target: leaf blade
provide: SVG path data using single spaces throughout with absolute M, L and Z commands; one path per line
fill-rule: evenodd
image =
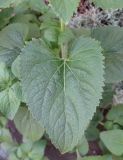
M 70 1 L 62 0 L 63 1 L 59 0 L 50 0 L 50 2 L 54 11 L 55 11 L 56 15 L 58 15 L 59 18 L 63 19 L 64 22 L 67 23 L 69 22 L 74 12 L 75 11 L 76 11 L 79 4 L 79 0 L 68 0 Z
M 53 143 L 63 152 L 71 151 L 78 143 L 84 133 L 84 131 L 86 128 L 95 111 L 101 97 L 102 88 L 103 84 L 103 57 L 101 53 L 101 48 L 98 42 L 89 38 L 80 37 L 78 42 L 78 39 L 74 41 L 69 49 L 69 57 L 68 61 L 55 57 L 51 50 L 47 48 L 48 47 L 39 40 L 34 40 L 27 45 L 22 51 L 21 58 L 21 66 L 22 86 L 24 95 L 30 110 L 35 118 L 40 122 L 42 122 Z M 95 58 L 98 62 L 95 66 Z M 87 53 L 89 49 L 92 52 Z M 97 65 L 99 66 L 97 71 Z M 74 89 L 74 95 L 72 94 Z M 96 85 L 94 84 L 96 80 Z M 90 107 L 88 110 L 88 105 Z M 89 45 L 86 43 L 89 42 Z M 95 76 L 98 74 L 99 76 Z

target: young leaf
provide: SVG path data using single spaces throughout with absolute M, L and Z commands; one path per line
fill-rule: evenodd
M 92 0 L 97 6 L 105 9 L 122 9 L 123 7 L 123 0 Z
M 12 24 L 3 29 L 0 33 L 0 63 L 1 61 L 5 62 L 10 65 L 14 60 L 20 53 L 21 48 L 23 48 L 24 44 L 24 42 L 28 33 L 28 28 L 26 24 L 22 24 L 17 23 L 13 24 Z
M 33 145 L 32 150 L 29 154 L 29 158 L 33 159 L 33 160 L 37 159 L 35 160 L 42 160 L 43 156 L 44 158 L 44 153 L 46 145 L 46 141 L 42 140 L 42 141 L 35 142 Z
M 123 140 L 123 130 L 112 130 L 108 131 L 105 131 L 100 134 L 100 137 L 105 146 L 109 149 L 110 152 L 117 156 L 119 156 L 123 155 L 123 142 L 122 144 Z
M 20 132 L 21 133 L 22 133 L 24 137 L 33 141 L 37 141 L 38 140 L 43 136 L 44 132 L 44 128 L 39 125 L 37 121 L 36 123 L 36 120 L 33 119 L 31 114 L 29 110 L 28 109 L 24 107 L 20 107 L 14 119 L 15 124 L 17 128 Z
M 105 63 L 106 69 L 105 78 L 107 83 L 111 83 L 118 82 L 122 80 L 123 80 L 123 60 L 122 62 L 123 56 L 123 28 L 119 27 L 107 26 L 109 27 L 101 27 L 93 30 L 92 37 L 93 37 L 101 42 L 102 48 L 104 49 L 103 53 L 105 57 Z
M 107 115 L 107 119 L 114 122 L 115 123 L 117 123 L 123 126 L 123 106 L 121 103 L 120 105 L 114 106 L 112 107 L 110 111 L 109 111 Z
M 79 155 L 83 155 L 82 156 L 87 154 L 89 150 L 89 145 L 87 140 L 85 136 L 84 135 L 79 143 L 78 148 L 77 146 L 78 152 L 81 154 Z
M 73 14 L 77 9 L 78 5 L 79 7 L 79 2 L 81 1 L 77 0 L 68 0 L 70 1 L 66 0 L 50 0 L 51 5 L 57 16 L 61 19 L 67 24 L 70 20 Z
M 4 90 L 0 92 L 0 112 L 2 112 L 7 118 L 12 119 L 13 119 L 20 105 L 20 100 L 16 94 L 17 92 L 15 90 L 18 85 L 18 83 L 15 83 L 15 84 L 11 86 L 11 87 Z
M 33 115 L 37 120 L 43 124 L 53 143 L 63 152 L 71 151 L 78 143 L 88 125 L 91 118 L 96 110 L 96 106 L 99 104 L 99 100 L 101 97 L 102 88 L 103 84 L 103 57 L 101 53 L 102 50 L 98 42 L 90 38 L 79 37 L 74 41 L 68 49 L 68 59 L 57 58 L 54 54 L 52 50 L 50 50 L 44 42 L 40 40 L 34 40 L 26 45 L 22 51 L 21 58 L 21 67 L 22 85 L 24 96 L 29 107 Z

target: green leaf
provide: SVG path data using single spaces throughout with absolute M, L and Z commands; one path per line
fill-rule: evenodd
M 5 62 L 10 65 L 19 54 L 20 54 L 21 48 L 23 48 L 24 44 L 24 42 L 28 33 L 28 28 L 26 24 L 24 24 L 14 23 L 16 24 L 12 24 L 3 29 L 0 33 L 0 63 L 1 61 Z
M 5 8 L 7 9 L 2 9 L 0 12 L 0 30 L 6 25 L 8 24 L 12 16 L 13 12 L 13 8 Z
M 0 65 L 0 91 L 7 88 L 7 86 L 8 88 L 10 84 L 11 86 L 12 81 L 12 77 L 10 72 L 6 65 L 4 65 L 6 64 L 1 62 Z
M 99 100 L 101 97 L 102 88 L 103 84 L 103 57 L 101 53 L 102 50 L 98 42 L 90 38 L 78 37 L 80 38 L 75 39 L 68 49 L 69 57 L 68 59 L 57 58 L 54 54 L 43 41 L 39 40 L 34 40 L 26 45 L 22 51 L 21 58 L 21 67 L 22 85 L 24 96 L 29 107 L 33 115 L 37 120 L 43 124 L 53 143 L 63 152 L 71 151 L 78 143 L 88 125 L 91 118 L 96 110 L 96 106 L 99 104 Z
M 123 1 L 121 0 L 92 0 L 97 6 L 105 9 L 118 9 L 119 7 L 119 9 L 123 8 Z
M 113 156 L 113 160 L 122 160 L 123 158 L 123 157 L 119 157 Z
M 20 54 L 14 61 L 12 64 L 12 68 L 11 66 L 12 72 L 16 78 L 17 77 L 20 81 L 21 78 L 20 71 L 21 70 L 20 65 Z
M 18 158 L 17 158 L 15 153 L 11 153 L 9 157 L 9 160 L 18 160 Z
M 22 133 L 24 137 L 33 141 L 39 140 L 43 135 L 44 133 L 44 128 L 39 125 L 36 121 L 36 120 L 33 119 L 31 113 L 30 115 L 30 111 L 26 108 L 24 107 L 20 107 L 14 119 L 15 124 L 17 128 L 20 132 L 21 133 Z
M 117 123 L 123 126 L 123 106 L 121 103 L 120 105 L 114 106 L 112 107 L 110 111 L 109 111 L 107 115 L 107 119 L 113 121 L 115 123 Z
M 29 6 L 32 10 L 43 13 L 43 14 L 49 10 L 49 7 L 45 4 L 43 0 L 28 0 L 29 2 Z
M 33 38 L 39 38 L 40 36 L 40 27 L 38 26 L 39 22 L 37 18 L 34 14 L 18 14 L 13 18 L 12 22 L 17 23 L 23 23 L 27 25 L 28 29 L 28 34 L 26 38 L 26 39 L 30 39 L 29 40 Z
M 11 86 L 11 87 L 4 90 L 0 92 L 0 112 L 4 113 L 2 114 L 5 115 L 7 118 L 12 119 L 13 119 L 20 105 L 20 99 L 19 101 L 17 94 L 16 96 L 17 91 L 16 93 L 16 88 L 18 85 L 18 83 L 15 83 L 15 84 Z
M 88 142 L 85 136 L 83 136 L 77 148 L 80 154 L 81 156 L 82 154 L 82 156 L 87 154 L 89 150 L 89 147 Z
M 33 159 L 33 160 L 37 159 L 35 160 L 42 160 L 42 158 L 43 158 L 46 145 L 46 141 L 42 140 L 42 141 L 35 142 L 33 145 L 32 150 L 29 154 L 29 158 Z
M 105 78 L 107 83 L 111 83 L 118 82 L 122 80 L 123 80 L 123 60 L 122 62 L 123 56 L 123 28 L 119 27 L 107 26 L 109 27 L 101 27 L 93 30 L 92 37 L 93 37 L 101 42 L 102 48 L 104 49 L 103 53 L 105 57 L 105 65 L 106 69 Z
M 99 131 L 95 126 L 91 125 L 92 126 L 89 126 L 85 133 L 87 138 L 89 141 L 93 141 L 99 139 Z
M 105 156 L 89 156 L 81 159 L 81 158 L 78 160 L 113 160 L 112 157 L 113 156 L 108 155 L 110 156 L 107 155 Z
M 59 0 L 50 0 L 51 5 L 53 9 L 57 16 L 61 19 L 66 23 L 68 23 L 73 15 L 74 12 L 76 11 L 78 6 L 79 6 L 79 0 L 68 0 L 70 1 L 62 0 L 63 1 Z
M 23 1 L 21 0 L 0 0 L 0 8 L 9 8 L 9 7 L 14 5 L 14 6 L 19 4 L 19 3 Z
M 0 142 L 2 143 L 3 142 L 12 143 L 12 138 L 8 129 L 3 128 L 1 129 L 0 130 Z
M 112 104 L 113 100 L 113 97 L 115 93 L 115 91 L 113 87 L 113 84 L 109 84 L 109 83 L 105 85 L 103 94 L 102 99 L 100 105 L 100 106 L 105 108 L 106 107 L 110 104 Z
M 123 155 L 123 142 L 122 144 L 123 140 L 123 130 L 109 130 L 111 131 L 106 131 L 101 133 L 100 136 L 101 139 L 104 144 L 108 149 L 110 152 L 117 156 L 119 156 Z

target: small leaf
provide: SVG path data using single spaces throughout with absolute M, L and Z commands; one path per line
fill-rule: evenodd
M 111 153 L 117 156 L 119 156 L 123 155 L 123 142 L 122 144 L 123 140 L 123 130 L 109 130 L 111 131 L 106 131 L 101 133 L 100 136 L 101 139 L 104 144 L 108 149 Z
M 121 0 L 92 0 L 97 6 L 105 9 L 122 9 L 123 7 L 123 1 Z
M 83 158 L 78 159 L 81 160 L 113 160 L 112 157 L 113 156 L 108 155 L 110 156 L 107 155 L 105 156 L 90 156 Z
M 20 105 L 20 101 L 17 96 L 16 94 L 15 87 L 16 89 L 16 85 L 18 85 L 16 82 L 15 84 L 11 86 L 11 87 L 4 90 L 0 92 L 0 112 L 4 113 L 2 114 L 4 115 L 9 119 L 13 119 Z
M 106 107 L 108 105 L 113 103 L 113 97 L 115 93 L 114 89 L 113 88 L 113 84 L 109 84 L 109 83 L 105 85 L 103 94 L 102 99 L 100 105 L 102 107 Z
M 6 63 L 2 63 L 1 61 L 0 66 L 0 91 L 7 88 L 12 82 L 12 78 L 11 74 L 9 70 L 5 64 Z
M 54 54 L 43 41 L 39 40 L 34 40 L 26 45 L 22 51 L 21 58 L 21 67 L 22 85 L 24 96 L 29 107 L 33 115 L 39 122 L 43 124 L 53 143 L 63 152 L 71 151 L 77 145 L 89 123 L 89 122 L 93 115 L 96 110 L 96 106 L 99 104 L 99 100 L 101 97 L 103 82 L 103 57 L 101 53 L 102 50 L 98 42 L 90 38 L 78 37 L 80 38 L 74 39 L 72 44 L 68 48 L 68 59 L 57 58 Z
M 99 139 L 99 131 L 95 126 L 91 125 L 92 126 L 89 126 L 85 133 L 87 138 L 89 141 L 93 141 Z
M 36 160 L 34 159 L 38 160 L 39 158 L 39 160 L 43 158 L 46 145 L 46 141 L 42 140 L 42 141 L 35 142 L 33 145 L 32 150 L 29 154 L 29 158 L 33 159 Z
M 89 147 L 88 142 L 85 136 L 83 136 L 81 141 L 80 142 L 80 143 L 77 148 L 80 154 L 81 156 L 82 154 L 82 156 L 87 154 L 89 150 Z
M 10 65 L 19 54 L 20 54 L 21 48 L 23 48 L 24 44 L 24 42 L 28 33 L 28 27 L 24 24 L 14 23 L 16 24 L 12 24 L 4 28 L 0 33 L 0 62 L 5 62 Z
M 123 126 L 123 106 L 121 103 L 120 105 L 114 106 L 112 107 L 110 111 L 109 111 L 107 115 L 107 119 L 113 121 L 115 123 L 117 123 Z
M 5 8 L 7 9 L 2 9 L 0 12 L 0 30 L 9 23 L 10 20 L 12 16 L 13 12 L 13 8 Z
M 20 107 L 14 119 L 15 124 L 17 128 L 20 132 L 21 133 L 22 133 L 24 137 L 33 141 L 39 140 L 43 135 L 44 133 L 44 128 L 39 125 L 37 121 L 36 123 L 36 120 L 33 119 L 31 113 L 30 115 L 30 111 L 28 111 L 28 109 L 24 107 Z
M 20 70 L 20 54 L 14 61 L 12 64 L 12 69 L 11 67 L 12 70 L 12 74 L 13 72 L 14 76 L 20 80 L 21 79 Z
M 0 142 L 2 143 L 3 142 L 12 143 L 12 139 L 10 133 L 8 129 L 3 128 L 1 129 L 0 130 Z
M 122 62 L 123 56 L 123 28 L 119 27 L 110 26 L 106 27 L 101 27 L 93 30 L 92 37 L 93 37 L 102 43 L 101 44 L 101 45 L 104 50 L 103 53 L 105 57 L 105 61 L 106 71 L 105 75 L 106 83 L 111 83 L 118 82 L 122 80 L 123 80 L 123 60 Z
M 66 23 L 68 23 L 73 15 L 73 14 L 77 9 L 77 8 L 79 5 L 79 0 L 72 0 L 66 1 L 68 0 L 61 0 L 63 1 L 59 0 L 50 0 L 51 5 L 56 14 L 59 18 L 64 19 L 62 20 Z
M 17 14 L 12 20 L 12 22 L 17 23 L 23 23 L 27 25 L 28 29 L 28 34 L 26 38 L 28 40 L 29 38 L 29 40 L 33 38 L 39 38 L 40 36 L 40 28 L 38 24 L 39 24 L 39 22 L 37 18 L 34 14 Z

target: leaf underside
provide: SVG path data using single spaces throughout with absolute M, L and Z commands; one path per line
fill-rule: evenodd
M 75 40 L 74 40 L 68 50 L 69 56 L 67 60 L 65 60 L 56 57 L 48 47 L 40 40 L 33 40 L 32 42 L 28 43 L 22 51 L 21 58 L 21 72 L 23 93 L 30 110 L 35 118 L 44 125 L 45 128 L 55 146 L 60 149 L 62 153 L 70 151 L 77 145 L 89 123 L 89 122 L 93 115 L 96 110 L 96 106 L 99 104 L 99 100 L 101 97 L 102 88 L 103 84 L 103 57 L 101 53 L 102 50 L 98 42 L 89 38 L 81 37 Z

